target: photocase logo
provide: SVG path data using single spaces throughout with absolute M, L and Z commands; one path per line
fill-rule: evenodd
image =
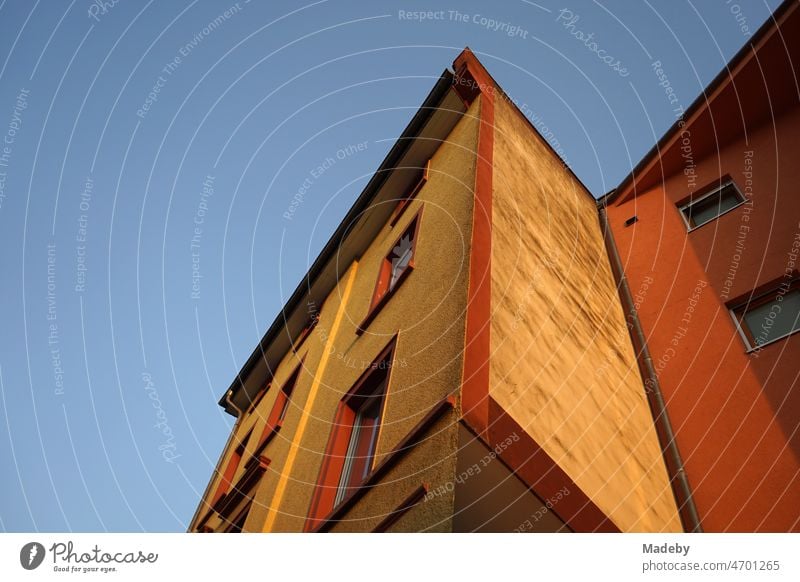
M 32 570 L 40 566 L 44 559 L 46 551 L 43 545 L 37 542 L 29 542 L 23 546 L 20 552 L 20 562 L 23 568 L 27 570 Z

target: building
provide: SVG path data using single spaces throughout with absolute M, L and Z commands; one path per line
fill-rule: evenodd
M 783 108 L 773 136 L 763 116 L 747 120 L 747 130 L 757 133 L 753 166 L 763 168 L 758 188 L 777 184 L 775 152 L 760 151 L 780 133 L 782 183 L 780 242 L 753 234 L 754 254 L 765 250 L 771 271 L 751 267 L 757 255 L 742 260 L 726 304 L 715 295 L 725 283 L 729 266 L 712 251 L 714 225 L 698 227 L 724 205 L 725 240 L 735 246 L 739 215 L 748 206 L 727 203 L 728 181 L 713 175 L 717 158 L 728 160 L 731 179 L 741 150 L 737 131 L 716 132 L 724 141 L 701 137 L 705 116 L 727 115 L 726 79 L 717 79 L 708 90 L 722 98 L 694 105 L 685 114 L 685 126 L 692 130 L 698 191 L 684 192 L 680 128 L 673 128 L 616 191 L 597 202 L 467 48 L 441 77 L 219 403 L 238 418 L 189 531 L 536 531 L 615 532 L 619 531 L 788 530 L 798 529 L 797 398 L 791 394 L 799 370 L 785 350 L 798 354 L 797 334 L 748 351 L 735 324 L 738 313 L 747 323 L 772 303 L 742 302 L 750 288 L 782 278 L 783 244 L 791 244 L 799 213 L 788 158 L 798 147 L 788 141 L 798 117 L 795 78 L 786 74 L 786 55 L 771 61 Z M 786 4 L 732 64 L 735 79 L 748 80 L 759 54 L 775 58 L 774 37 L 797 49 L 784 27 L 797 31 L 796 3 Z M 661 308 L 692 301 L 692 317 L 665 367 L 656 360 L 669 347 L 685 309 Z M 748 397 L 755 428 L 741 436 L 736 430 Z M 780 300 L 785 311 L 797 310 L 793 281 Z M 664 255 L 655 270 L 651 259 L 660 252 Z M 733 393 L 736 399 L 729 410 L 723 401 Z M 719 440 L 707 436 L 708 429 L 720 430 Z M 758 89 L 746 88 L 758 106 Z M 758 219 L 770 225 L 766 208 Z
M 797 186 L 800 175 L 800 117 L 797 62 L 800 57 L 800 12 L 795 1 L 784 3 L 765 26 L 747 44 L 605 202 L 608 220 L 634 301 L 655 374 L 644 374 L 647 382 L 659 382 L 700 518 L 706 531 L 797 531 L 800 527 L 800 357 L 800 309 L 800 197 Z

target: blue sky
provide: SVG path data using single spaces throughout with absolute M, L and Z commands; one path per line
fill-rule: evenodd
M 674 108 L 652 65 L 659 60 L 679 104 L 686 108 L 779 3 L 775 2 L 590 1 L 548 2 L 342 2 L 120 1 L 104 10 L 90 0 L 0 2 L 0 265 L 3 275 L 0 290 L 0 471 L 0 531 L 184 531 L 234 422 L 215 404 L 438 77 L 466 44 L 472 48 L 502 87 L 535 119 L 553 132 L 570 166 L 596 196 L 614 188 L 675 119 Z M 306 180 L 307 192 L 289 221 L 283 215 Z M 421 10 L 438 12 L 422 22 L 408 14 Z M 310 173 L 328 158 L 336 160 L 322 172 Z

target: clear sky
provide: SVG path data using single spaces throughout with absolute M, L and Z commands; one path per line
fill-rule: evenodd
M 312 2 L 199 0 L 94 2 L 90 0 L 0 0 L 0 274 L 0 476 L 0 531 L 185 531 L 234 421 L 216 403 L 442 71 L 467 44 L 533 121 L 551 130 L 571 167 L 596 196 L 614 188 L 674 120 L 676 103 L 686 108 L 776 7 L 777 1 L 547 1 Z M 311 183 L 289 221 L 283 216 L 306 179 Z M 408 13 L 421 10 L 438 11 L 422 22 Z M 668 83 L 653 72 L 659 60 Z M 323 173 L 314 170 L 331 157 Z

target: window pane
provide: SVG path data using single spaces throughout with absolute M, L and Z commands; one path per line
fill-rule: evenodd
M 348 445 L 343 471 L 339 481 L 335 504 L 340 503 L 348 493 L 361 484 L 368 474 L 371 467 L 375 451 L 375 446 L 379 429 L 379 421 L 382 399 L 382 395 L 370 397 L 370 400 L 356 415 Z
M 338 505 L 345 497 L 348 491 L 348 485 L 353 469 L 353 465 L 355 458 L 355 451 L 358 445 L 359 439 L 359 434 L 361 429 L 360 414 L 357 414 L 349 441 L 342 473 L 339 480 L 338 487 L 335 499 L 334 505 Z
M 794 331 L 800 330 L 800 290 L 792 290 L 783 296 L 782 302 L 777 300 L 778 294 L 773 301 L 748 310 L 743 317 L 754 339 L 755 346 L 759 346 L 786 335 Z
M 358 445 L 356 451 L 356 459 L 355 466 L 358 470 L 354 472 L 352 483 L 358 485 L 366 478 L 370 470 L 375 451 L 375 446 L 379 429 L 379 419 L 382 401 L 381 397 L 374 396 L 369 404 L 359 413 L 362 419 Z
M 278 395 L 269 420 L 269 424 L 274 425 L 284 420 L 289 409 L 292 393 L 298 379 L 301 365 L 299 365 L 282 388 Z
M 716 193 L 711 195 L 704 199 L 685 208 L 684 211 L 690 223 L 693 227 L 699 226 L 710 221 L 739 204 L 743 200 L 734 186 L 729 184 Z
M 360 486 L 368 475 L 372 466 L 380 424 L 380 418 L 388 375 L 389 360 L 383 360 L 365 380 L 362 387 L 363 393 L 352 397 L 348 405 L 356 411 L 341 474 L 338 482 L 334 505 L 338 505 L 351 491 Z
M 391 276 L 389 288 L 393 289 L 398 280 L 409 264 L 413 253 L 413 244 L 411 232 L 407 232 L 400 240 L 393 250 L 391 257 Z

